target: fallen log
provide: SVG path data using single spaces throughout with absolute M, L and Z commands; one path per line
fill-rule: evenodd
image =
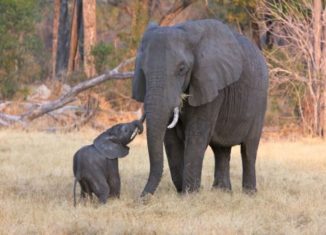
M 91 79 L 80 83 L 73 87 L 67 92 L 57 99 L 40 105 L 32 109 L 27 112 L 20 115 L 11 115 L 3 113 L 0 113 L 0 125 L 4 126 L 8 126 L 14 123 L 20 123 L 24 125 L 29 122 L 37 118 L 54 110 L 58 109 L 75 100 L 75 97 L 80 93 L 95 86 L 107 81 L 112 80 L 120 80 L 125 79 L 132 78 L 134 74 L 133 72 L 118 72 L 121 68 L 133 62 L 135 58 L 131 58 L 120 64 L 115 68 Z

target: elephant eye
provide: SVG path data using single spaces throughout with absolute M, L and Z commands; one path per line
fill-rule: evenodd
M 181 63 L 178 67 L 176 73 L 178 76 L 182 76 L 186 74 L 188 70 L 188 68 L 186 64 L 185 63 Z

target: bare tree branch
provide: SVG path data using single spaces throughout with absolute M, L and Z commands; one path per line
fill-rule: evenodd
M 273 24 L 279 27 L 279 31 L 273 30 L 272 34 L 276 38 L 281 39 L 287 43 L 279 47 L 275 47 L 273 51 L 267 51 L 266 56 L 270 69 L 271 85 L 271 89 L 276 89 L 279 94 L 282 93 L 294 97 L 296 101 L 295 108 L 299 108 L 299 114 L 303 125 L 305 129 L 309 129 L 310 133 L 317 136 L 323 136 L 323 131 L 326 127 L 323 123 L 323 115 L 326 115 L 325 109 L 323 109 L 323 97 L 326 97 L 325 85 L 326 83 L 326 58 L 325 45 L 326 33 L 326 10 L 324 5 L 321 0 L 315 0 L 311 1 L 305 0 L 298 1 L 290 0 L 278 0 L 278 4 L 274 1 L 263 0 L 260 11 L 272 16 L 273 20 Z M 321 16 L 325 13 L 325 17 Z
M 62 107 L 67 104 L 73 101 L 78 94 L 86 90 L 102 83 L 109 80 L 116 80 L 127 79 L 133 77 L 134 73 L 132 72 L 119 72 L 119 69 L 133 62 L 135 58 L 131 58 L 123 62 L 116 67 L 112 70 L 106 72 L 106 73 L 86 81 L 82 82 L 71 88 L 68 92 L 57 99 L 41 105 L 21 115 L 9 115 L 4 113 L 0 113 L 0 125 L 6 126 L 7 125 L 18 122 L 25 125 L 28 121 L 31 121 L 45 114 Z
M 177 1 L 176 1 L 170 10 L 160 19 L 159 24 L 162 26 L 168 26 L 178 14 L 179 14 L 186 8 L 193 3 L 197 1 L 198 0 L 179 0 Z

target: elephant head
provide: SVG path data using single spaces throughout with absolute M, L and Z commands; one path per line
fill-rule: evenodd
M 173 110 L 175 111 L 175 119 L 169 127 L 173 127 L 176 122 L 178 108 L 181 104 L 182 100 L 181 95 L 186 93 L 188 97 L 188 102 L 190 106 L 198 106 L 203 105 L 212 101 L 218 96 L 220 90 L 233 83 L 239 79 L 242 71 L 242 60 L 243 60 L 241 48 L 232 32 L 227 26 L 220 22 L 215 20 L 202 20 L 198 21 L 191 21 L 178 25 L 170 27 L 166 27 L 152 26 L 148 28 L 144 35 L 140 46 L 137 53 L 132 93 L 133 98 L 140 102 L 144 102 L 147 124 L 147 135 L 148 149 L 150 161 L 150 174 L 142 195 L 149 193 L 153 194 L 159 184 L 163 169 L 163 141 L 167 125 L 171 117 Z
M 143 126 L 141 121 L 135 119 L 135 121 L 128 123 L 119 124 L 115 125 L 107 130 L 101 134 L 95 139 L 93 143 L 96 149 L 106 156 L 107 158 L 111 159 L 120 158 L 126 156 L 129 152 L 129 147 L 126 146 L 135 138 L 138 132 L 139 134 L 143 132 Z

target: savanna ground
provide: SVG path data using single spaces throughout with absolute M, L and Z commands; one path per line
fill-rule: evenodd
M 72 185 L 73 187 L 72 156 L 80 146 L 90 143 L 97 134 L 93 131 L 84 131 L 66 134 L 56 134 L 1 130 L 0 135 L 0 234 L 326 234 L 326 142 L 306 139 L 297 141 L 262 141 L 257 162 L 258 195 L 248 196 L 241 192 L 241 159 L 238 147 L 232 151 L 231 174 L 234 192 L 231 194 L 211 189 L 214 163 L 211 150 L 207 152 L 204 162 L 201 192 L 194 194 L 181 196 L 176 193 L 171 181 L 166 162 L 162 181 L 155 195 L 145 200 L 140 200 L 139 196 L 147 179 L 149 167 L 145 139 L 139 136 L 132 144 L 129 156 L 120 160 L 120 172 L 122 180 L 121 200 L 109 200 L 108 204 L 100 206 L 95 202 L 80 203 L 77 208 L 73 208 Z

